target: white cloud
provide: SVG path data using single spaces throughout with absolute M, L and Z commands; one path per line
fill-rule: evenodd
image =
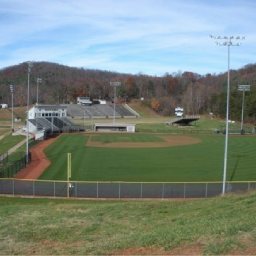
M 154 75 L 175 72 L 179 70 L 188 70 L 199 73 L 226 72 L 226 49 L 217 48 L 208 36 L 209 34 L 232 35 L 248 35 L 248 42 L 243 42 L 241 49 L 232 51 L 233 68 L 238 68 L 254 61 L 256 53 L 254 47 L 256 40 L 254 29 L 256 21 L 255 15 L 256 3 L 252 0 L 228 0 L 224 2 L 219 0 L 213 1 L 193 0 L 189 1 L 183 0 L 125 0 L 121 1 L 113 0 L 78 0 L 74 1 L 62 0 L 35 0 L 31 1 L 9 0 L 2 0 L 0 8 L 0 32 L 1 36 L 0 47 L 0 68 L 25 61 L 29 59 L 49 61 L 75 66 L 81 66 L 99 69 L 113 70 L 119 72 L 135 73 L 142 72 Z

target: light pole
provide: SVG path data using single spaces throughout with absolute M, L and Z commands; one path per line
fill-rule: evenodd
M 211 35 L 209 36 L 217 41 L 214 42 L 218 45 L 223 46 L 227 46 L 228 50 L 228 68 L 227 87 L 227 98 L 226 115 L 226 119 L 225 138 L 225 144 L 224 161 L 223 180 L 222 194 L 224 195 L 226 190 L 226 180 L 227 164 L 228 144 L 228 134 L 229 108 L 229 104 L 230 84 L 230 46 L 239 46 L 242 44 L 238 42 L 234 43 L 233 44 L 232 40 L 242 40 L 246 39 L 246 37 L 236 36 L 237 37 L 231 36 L 215 36 Z
M 241 118 L 241 135 L 244 134 L 243 129 L 243 119 L 244 107 L 244 103 L 245 91 L 250 91 L 250 85 L 238 85 L 238 89 L 239 91 L 243 91 L 242 105 Z
M 84 132 L 86 130 L 85 127 L 85 111 L 83 111 L 84 123 Z
M 37 78 L 36 83 L 37 81 L 37 98 L 36 105 L 38 105 L 38 87 L 39 83 L 42 83 L 42 79 L 41 78 Z
M 39 83 L 42 83 L 42 79 L 41 78 L 37 78 L 36 80 L 37 84 L 37 91 L 36 106 L 36 117 L 35 115 L 36 121 L 36 128 L 37 130 L 37 125 L 38 111 L 38 87 Z
M 12 96 L 12 135 L 14 131 L 14 125 L 13 118 L 14 120 L 13 109 L 13 97 L 14 89 L 13 85 L 10 85 L 10 89 Z
M 114 108 L 113 121 L 113 125 L 115 122 L 115 108 L 116 94 L 116 87 L 121 85 L 121 82 L 110 82 L 110 86 L 113 86 L 114 88 Z
M 29 143 L 28 145 L 29 137 L 29 120 L 28 122 L 29 118 L 29 93 L 30 79 L 30 75 L 31 69 L 33 65 L 33 62 L 29 61 L 28 64 L 28 83 L 27 100 L 27 115 L 26 132 L 26 163 L 30 162 L 29 161 Z

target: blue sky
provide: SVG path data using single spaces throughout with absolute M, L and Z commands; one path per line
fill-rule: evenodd
M 224 36 L 247 36 L 240 47 L 230 47 L 230 69 L 238 69 L 250 63 L 256 63 L 256 0 L 129 0 L 0 0 L 0 68 L 11 66 L 30 60 L 54 62 L 74 67 L 80 67 L 136 74 L 140 73 L 157 76 L 162 76 L 166 73 L 171 73 L 189 71 L 203 75 L 207 73 L 222 73 L 227 71 L 227 46 L 215 46 L 215 41 L 209 37 L 210 34 Z

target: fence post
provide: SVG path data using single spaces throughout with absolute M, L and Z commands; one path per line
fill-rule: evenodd
M 121 196 L 120 197 L 121 193 L 121 183 L 119 181 L 119 200 Z
M 35 195 L 35 181 L 33 179 L 33 198 Z
M 164 185 L 166 184 L 163 183 L 162 198 L 163 200 L 165 193 L 164 192 L 166 191 L 164 191 L 165 187 Z
M 208 196 L 208 183 L 206 183 L 205 196 L 206 199 Z
M 184 198 L 186 198 L 186 183 L 184 183 Z
M 14 184 L 14 179 L 13 182 L 13 197 L 15 195 Z
M 55 181 L 53 182 L 54 188 L 54 199 L 56 197 L 55 188 Z

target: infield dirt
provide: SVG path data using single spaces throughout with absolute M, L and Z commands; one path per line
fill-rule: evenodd
M 166 136 L 158 136 L 166 140 L 163 142 L 96 142 L 92 141 L 92 137 L 98 135 L 91 135 L 87 143 L 86 142 L 86 146 L 93 147 L 97 147 L 118 148 L 145 148 L 166 147 L 171 147 L 175 146 L 188 145 L 200 143 L 202 142 L 202 140 L 197 138 L 190 137 L 186 137 Z

